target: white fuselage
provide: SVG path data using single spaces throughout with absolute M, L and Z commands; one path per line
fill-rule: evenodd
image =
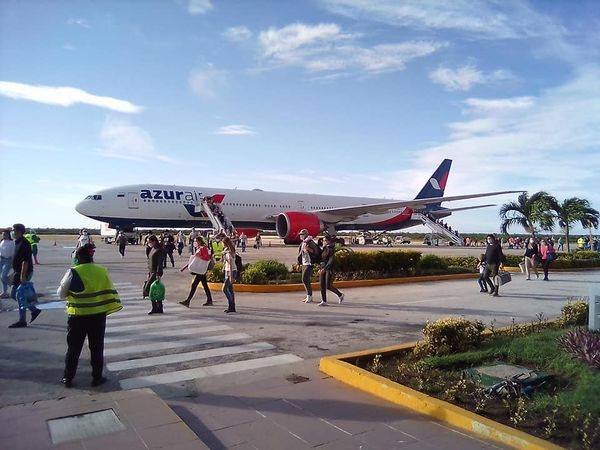
M 187 227 L 210 227 L 210 222 L 200 207 L 203 197 L 222 197 L 219 202 L 223 212 L 235 226 L 241 228 L 274 229 L 276 216 L 280 213 L 294 211 L 310 213 L 312 211 L 359 205 L 388 202 L 388 200 L 374 198 L 271 192 L 259 190 L 222 189 L 185 186 L 153 185 L 128 185 L 100 191 L 87 197 L 75 207 L 78 212 L 93 219 L 108 223 L 117 228 L 140 227 L 180 228 Z M 409 214 L 400 217 L 404 207 L 384 214 L 365 214 L 350 222 L 336 223 L 336 229 L 400 229 L 420 223 L 412 220 Z

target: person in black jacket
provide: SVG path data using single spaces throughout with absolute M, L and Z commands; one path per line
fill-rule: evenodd
M 493 234 L 487 235 L 487 244 L 485 258 L 486 268 L 484 274 L 484 281 L 490 286 L 490 290 L 489 294 L 493 296 L 499 296 L 498 288 L 500 287 L 492 281 L 498 274 L 499 269 L 503 259 L 502 249 L 499 242 Z
M 148 277 L 144 285 L 143 296 L 145 298 L 149 296 L 150 287 L 154 281 L 159 280 L 163 274 L 164 250 L 158 239 L 155 235 L 151 235 L 148 239 L 148 243 L 151 249 L 148 258 Z M 162 302 L 158 302 L 152 301 L 152 310 L 147 314 L 163 313 Z
M 339 303 L 342 303 L 344 299 L 344 294 L 334 287 L 333 283 L 335 276 L 333 265 L 334 265 L 335 247 L 335 241 L 334 236 L 326 235 L 325 240 L 325 246 L 321 254 L 321 260 L 319 272 L 319 276 L 322 300 L 319 306 L 327 306 L 326 291 L 329 290 L 337 295 Z

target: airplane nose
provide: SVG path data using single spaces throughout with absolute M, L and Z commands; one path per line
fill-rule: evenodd
M 88 201 L 84 200 L 76 204 L 75 209 L 78 213 L 82 214 L 87 216 L 89 213 L 89 208 Z

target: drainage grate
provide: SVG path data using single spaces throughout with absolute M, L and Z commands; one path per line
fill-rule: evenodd
M 118 432 L 126 429 L 115 413 L 113 409 L 108 409 L 99 411 L 53 419 L 47 421 L 49 427 L 52 443 L 57 444 Z

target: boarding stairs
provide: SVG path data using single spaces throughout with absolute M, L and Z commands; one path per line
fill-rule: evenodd
M 211 223 L 216 233 L 225 232 L 228 228 L 233 228 L 232 224 L 224 214 L 221 209 L 221 214 L 224 219 L 224 224 L 217 216 L 215 209 L 221 207 L 217 204 L 212 203 L 212 208 L 207 198 L 204 198 L 201 203 L 202 210 L 205 212 Z
M 463 246 L 463 240 L 461 236 L 449 230 L 440 224 L 434 221 L 427 216 L 423 214 L 419 214 L 420 217 L 418 217 L 424 225 L 431 229 L 432 233 L 440 236 L 447 239 L 455 245 L 459 246 Z

